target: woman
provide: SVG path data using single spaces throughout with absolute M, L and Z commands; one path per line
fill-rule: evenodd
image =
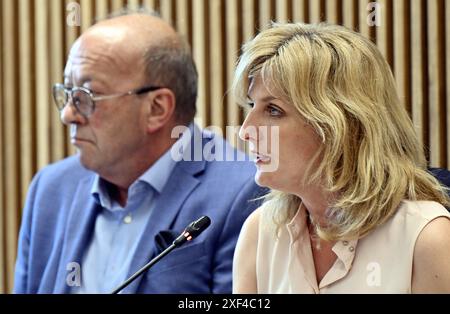
M 256 156 L 256 182 L 272 189 L 262 206 L 251 215 L 244 225 L 236 248 L 233 272 L 233 293 L 399 293 L 450 292 L 450 215 L 443 206 L 450 205 L 446 191 L 426 170 L 426 162 L 423 151 L 407 113 L 400 102 L 389 66 L 374 44 L 359 34 L 340 26 L 295 24 L 275 24 L 272 28 L 263 31 L 245 46 L 236 71 L 233 90 L 239 102 L 248 104 L 250 109 L 239 135 L 250 144 L 250 148 Z

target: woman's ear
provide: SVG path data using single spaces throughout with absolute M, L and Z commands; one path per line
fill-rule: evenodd
M 176 100 L 174 93 L 170 89 L 166 88 L 162 88 L 155 91 L 151 93 L 148 113 L 147 124 L 147 132 L 152 133 L 158 131 L 171 121 L 173 117 L 175 112 Z

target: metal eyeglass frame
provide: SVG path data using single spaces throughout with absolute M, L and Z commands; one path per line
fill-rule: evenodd
M 164 88 L 159 86 L 147 86 L 121 93 L 118 93 L 110 95 L 95 95 L 92 91 L 87 88 L 83 87 L 76 87 L 68 88 L 63 84 L 58 83 L 53 86 L 52 92 L 54 101 L 59 111 L 62 111 L 73 98 L 73 93 L 79 91 L 80 91 L 88 95 L 90 99 L 92 104 L 89 108 L 90 108 L 89 112 L 84 112 L 80 109 L 78 105 L 72 101 L 73 106 L 75 107 L 78 112 L 87 117 L 91 115 L 95 111 L 96 101 L 106 100 L 110 99 L 117 98 L 129 95 L 138 95 L 153 91 Z M 59 102 L 57 99 L 57 91 L 60 91 L 63 90 L 67 99 L 62 107 L 59 106 Z

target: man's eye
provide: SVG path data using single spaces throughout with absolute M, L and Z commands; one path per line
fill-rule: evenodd
M 73 96 L 73 102 L 75 106 L 81 105 L 82 102 L 79 97 L 75 96 L 74 98 Z

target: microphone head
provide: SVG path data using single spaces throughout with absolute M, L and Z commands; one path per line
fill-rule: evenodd
M 198 219 L 190 224 L 186 227 L 185 232 L 188 232 L 191 237 L 194 238 L 196 237 L 206 229 L 210 225 L 211 221 L 209 217 L 207 216 L 203 216 Z
M 189 224 L 185 229 L 180 236 L 173 241 L 173 245 L 177 247 L 185 243 L 185 242 L 193 240 L 195 238 L 201 233 L 209 226 L 211 222 L 210 218 L 206 216 L 203 216 Z

